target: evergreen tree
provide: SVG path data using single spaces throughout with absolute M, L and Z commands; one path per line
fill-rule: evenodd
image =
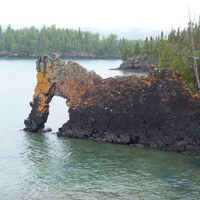
M 121 57 L 123 61 L 125 61 L 129 58 L 130 50 L 128 47 L 129 46 L 125 46 L 123 49 Z
M 140 55 L 141 53 L 141 45 L 140 47 L 138 40 L 134 45 L 134 56 L 136 56 L 136 57 Z

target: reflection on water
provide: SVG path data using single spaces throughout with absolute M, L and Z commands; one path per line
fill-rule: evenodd
M 55 135 L 49 134 L 45 135 L 33 134 L 25 134 L 24 149 L 21 153 L 25 156 L 23 160 L 28 176 L 23 184 L 19 197 L 27 199 L 39 199 L 43 198 L 70 199 L 183 199 L 192 199 L 197 197 L 200 193 L 200 185 L 199 181 L 200 169 L 199 163 L 200 159 L 193 156 L 189 156 L 176 153 L 172 153 L 146 149 L 139 149 L 127 146 L 105 144 L 91 141 L 61 138 L 57 138 Z
M 28 199 L 33 197 L 38 198 L 52 197 L 52 195 L 58 196 L 56 191 L 59 189 L 59 186 L 62 182 L 63 166 L 69 163 L 69 159 L 71 152 L 70 143 L 71 142 L 67 141 L 63 144 L 62 140 L 57 140 L 57 137 L 54 135 L 46 135 L 48 136 L 33 133 L 25 134 L 25 152 L 27 159 L 24 160 L 24 164 L 26 165 L 29 172 L 29 178 L 26 183 L 25 187 L 23 189 L 23 193 L 22 197 L 26 197 Z

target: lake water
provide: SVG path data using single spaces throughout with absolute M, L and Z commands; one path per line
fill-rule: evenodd
M 35 133 L 27 133 L 21 131 L 24 127 L 23 122 L 30 112 L 31 108 L 29 104 L 32 98 L 36 81 L 36 71 L 35 60 L 11 59 L 0 59 L 0 150 L 0 199 L 3 200 L 62 200 L 95 200 L 99 199 L 106 200 L 114 200 L 118 199 L 125 200 L 141 200 L 169 199 L 173 200 L 182 199 L 192 200 L 196 199 L 200 199 L 200 156 L 193 156 L 155 150 L 134 148 L 128 146 L 116 145 L 76 139 L 58 138 L 55 134 L 51 133 L 43 135 Z M 123 75 L 122 72 L 107 70 L 110 68 L 117 68 L 121 62 L 120 60 L 77 60 L 78 63 L 104 77 L 119 75 Z M 53 128 L 54 133 L 68 118 L 67 110 L 64 99 L 59 98 L 54 98 L 50 106 L 50 115 L 46 126 Z

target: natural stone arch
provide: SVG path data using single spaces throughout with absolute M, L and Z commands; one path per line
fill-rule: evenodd
M 66 101 L 67 106 L 74 109 L 78 105 L 82 104 L 86 104 L 89 102 L 83 102 L 82 95 L 89 95 L 90 92 L 96 90 L 96 85 L 100 85 L 103 79 L 99 76 L 93 71 L 89 71 L 84 68 L 74 61 L 70 60 L 67 64 L 59 58 L 58 54 L 52 54 L 51 57 L 47 55 L 39 58 L 36 63 L 37 75 L 37 83 L 34 91 L 33 100 L 30 104 L 32 108 L 31 112 L 28 117 L 24 122 L 26 126 L 25 130 L 34 132 L 44 128 L 44 124 L 46 123 L 49 113 L 49 105 L 53 97 L 54 96 L 58 96 L 63 97 Z
M 60 59 L 57 55 L 53 54 L 52 56 L 43 56 L 38 59 L 37 64 L 37 82 L 34 95 L 33 100 L 30 104 L 32 108 L 28 118 L 24 122 L 26 127 L 25 131 L 37 131 L 43 129 L 49 114 L 49 104 L 54 96 L 60 96 L 67 100 L 66 104 L 69 108 L 69 120 L 58 130 L 58 136 L 90 139 L 99 141 L 123 144 L 127 144 L 135 146 L 161 149 L 194 154 L 200 154 L 200 98 L 199 94 L 195 95 L 190 91 L 180 75 L 175 70 L 163 69 L 156 69 L 149 72 L 147 77 L 138 77 L 133 75 L 125 77 L 116 77 L 103 79 L 92 71 L 87 70 L 74 61 L 70 60 L 67 64 Z

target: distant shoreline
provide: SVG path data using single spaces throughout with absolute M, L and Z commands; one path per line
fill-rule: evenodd
M 97 56 L 89 55 L 87 56 L 83 55 L 85 56 L 79 55 L 69 55 L 71 54 L 66 55 L 60 54 L 61 58 L 68 59 L 111 59 L 115 60 L 120 59 L 122 58 L 119 56 Z M 28 59 L 36 59 L 41 56 L 41 54 L 39 55 L 29 55 L 15 54 L 7 53 L 9 54 L 4 54 L 0 53 L 0 58 L 11 58 Z

